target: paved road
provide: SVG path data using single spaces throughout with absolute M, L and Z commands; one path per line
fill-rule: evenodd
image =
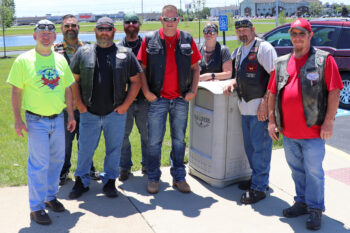
M 334 125 L 334 134 L 332 138 L 326 142 L 328 146 L 329 145 L 350 154 L 350 111 L 346 111 L 339 116 L 337 116 Z

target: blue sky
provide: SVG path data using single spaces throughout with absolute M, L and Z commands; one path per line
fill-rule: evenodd
M 16 17 L 31 16 L 44 16 L 45 14 L 62 15 L 69 13 L 77 14 L 80 13 L 94 13 L 98 14 L 105 13 L 116 13 L 120 11 L 129 12 L 134 12 L 138 13 L 141 12 L 141 0 L 70 0 L 15 0 L 16 8 Z M 143 12 L 152 12 L 154 11 L 159 12 L 164 4 L 173 4 L 179 7 L 180 5 L 180 0 L 143 0 Z M 226 6 L 236 4 L 240 0 L 206 0 L 206 7 Z M 321 0 L 322 2 L 337 3 L 344 3 L 350 0 Z M 182 9 L 185 9 L 185 4 L 193 2 L 191 0 L 181 0 Z

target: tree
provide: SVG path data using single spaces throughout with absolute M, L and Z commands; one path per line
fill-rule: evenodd
M 194 11 L 195 16 L 199 19 L 199 45 L 200 43 L 201 36 L 201 31 L 200 22 L 201 16 L 200 14 L 202 10 L 205 6 L 205 0 L 192 0 L 192 4 L 191 4 Z
M 282 25 L 286 23 L 286 17 L 285 12 L 283 9 L 282 12 L 279 13 L 278 17 L 278 21 L 280 25 Z
M 12 24 L 15 19 L 15 5 L 14 0 L 2 0 L 1 3 L 0 7 L 0 11 L 1 17 L 0 17 L 3 33 L 4 51 L 4 57 L 2 58 L 7 58 L 6 53 L 5 34 L 5 28 L 12 26 Z
M 342 17 L 348 17 L 349 13 L 349 11 L 347 7 L 345 6 L 343 6 L 342 9 L 341 13 Z
M 310 14 L 313 16 L 317 16 L 321 15 L 321 13 L 323 9 L 323 7 L 321 3 L 319 2 L 312 2 L 310 5 Z
M 201 16 L 201 18 L 205 19 L 209 17 L 210 15 L 210 8 L 206 7 L 203 7 L 203 8 L 200 14 Z

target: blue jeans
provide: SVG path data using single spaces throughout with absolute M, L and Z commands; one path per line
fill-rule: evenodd
M 271 158 L 272 150 L 272 140 L 269 135 L 267 129 L 268 125 L 268 121 L 258 121 L 257 116 L 253 115 L 242 115 L 242 126 L 244 145 L 247 156 L 250 166 L 252 170 L 252 183 L 250 188 L 259 191 L 266 191 L 269 181 L 269 175 Z
M 324 201 L 324 172 L 322 164 L 325 154 L 325 142 L 322 138 L 308 139 L 292 139 L 284 136 L 283 139 L 284 148 L 287 162 L 292 171 L 292 177 L 294 181 L 296 190 L 296 195 L 294 199 L 297 202 L 305 203 L 309 208 L 325 210 Z
M 75 176 L 80 176 L 85 188 L 90 185 L 90 178 L 89 173 L 91 166 L 93 156 L 99 142 L 102 130 L 103 130 L 105 141 L 105 148 L 104 171 L 99 175 L 103 183 L 105 183 L 110 179 L 115 179 L 118 177 L 119 173 L 118 169 L 122 144 L 124 135 L 126 116 L 126 114 L 119 114 L 114 111 L 106 115 L 102 116 L 95 115 L 89 112 L 81 113 L 80 116 L 80 130 L 79 145 L 77 167 L 75 174 Z
M 75 137 L 76 137 L 77 141 L 79 140 L 79 131 L 80 115 L 79 110 L 75 110 L 74 112 L 74 116 L 76 123 L 76 127 L 74 131 L 73 132 L 69 132 L 66 127 L 68 122 L 68 114 L 66 110 L 66 109 L 63 111 L 64 115 L 65 137 L 65 158 L 63 166 L 61 171 L 61 175 L 65 174 L 63 173 L 68 173 L 71 166 L 72 143 Z M 95 169 L 92 162 L 91 170 L 94 171 Z M 79 150 L 79 146 L 78 144 L 78 148 Z
M 64 132 L 64 121 L 63 113 L 53 119 L 43 118 L 27 113 L 25 115 L 28 132 L 28 150 L 29 154 L 27 171 L 28 175 L 29 203 L 31 211 L 35 211 L 46 208 L 45 207 L 44 201 L 50 201 L 56 198 L 58 190 L 60 172 L 63 164 L 64 158 L 65 139 Z
M 130 170 L 133 165 L 131 158 L 132 157 L 130 139 L 129 141 L 129 136 L 132 130 L 134 122 L 134 118 L 140 135 L 141 140 L 142 158 L 141 165 L 146 168 L 147 148 L 148 136 L 147 125 L 147 121 L 148 107 L 149 103 L 144 98 L 134 101 L 128 110 L 127 114 L 124 139 L 122 147 L 120 162 L 120 168 L 123 170 Z
M 181 182 L 185 180 L 186 173 L 184 163 L 185 148 L 186 148 L 185 138 L 188 116 L 188 102 L 181 98 L 171 99 L 159 98 L 150 104 L 148 114 L 148 138 L 147 157 L 147 172 L 149 181 L 159 181 L 161 174 L 160 168 L 161 162 L 161 149 L 166 127 L 167 116 L 169 112 L 172 147 L 170 156 L 171 162 L 171 175 L 176 182 Z

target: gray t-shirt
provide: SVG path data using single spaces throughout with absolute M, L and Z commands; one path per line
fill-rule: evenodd
M 260 45 L 258 50 L 257 57 L 258 61 L 268 73 L 271 73 L 274 69 L 273 63 L 277 56 L 276 52 L 274 48 L 269 42 L 265 41 L 263 41 Z M 260 104 L 262 98 L 256 98 L 258 99 L 254 99 L 247 102 L 242 99 L 243 100 L 238 100 L 238 106 L 242 115 L 257 115 L 257 111 Z M 249 53 L 254 43 L 254 39 L 250 44 L 246 46 L 242 46 L 242 54 L 240 64 Z M 256 37 L 255 39 L 262 41 L 262 39 Z M 232 56 L 236 56 L 235 51 L 232 55 Z

